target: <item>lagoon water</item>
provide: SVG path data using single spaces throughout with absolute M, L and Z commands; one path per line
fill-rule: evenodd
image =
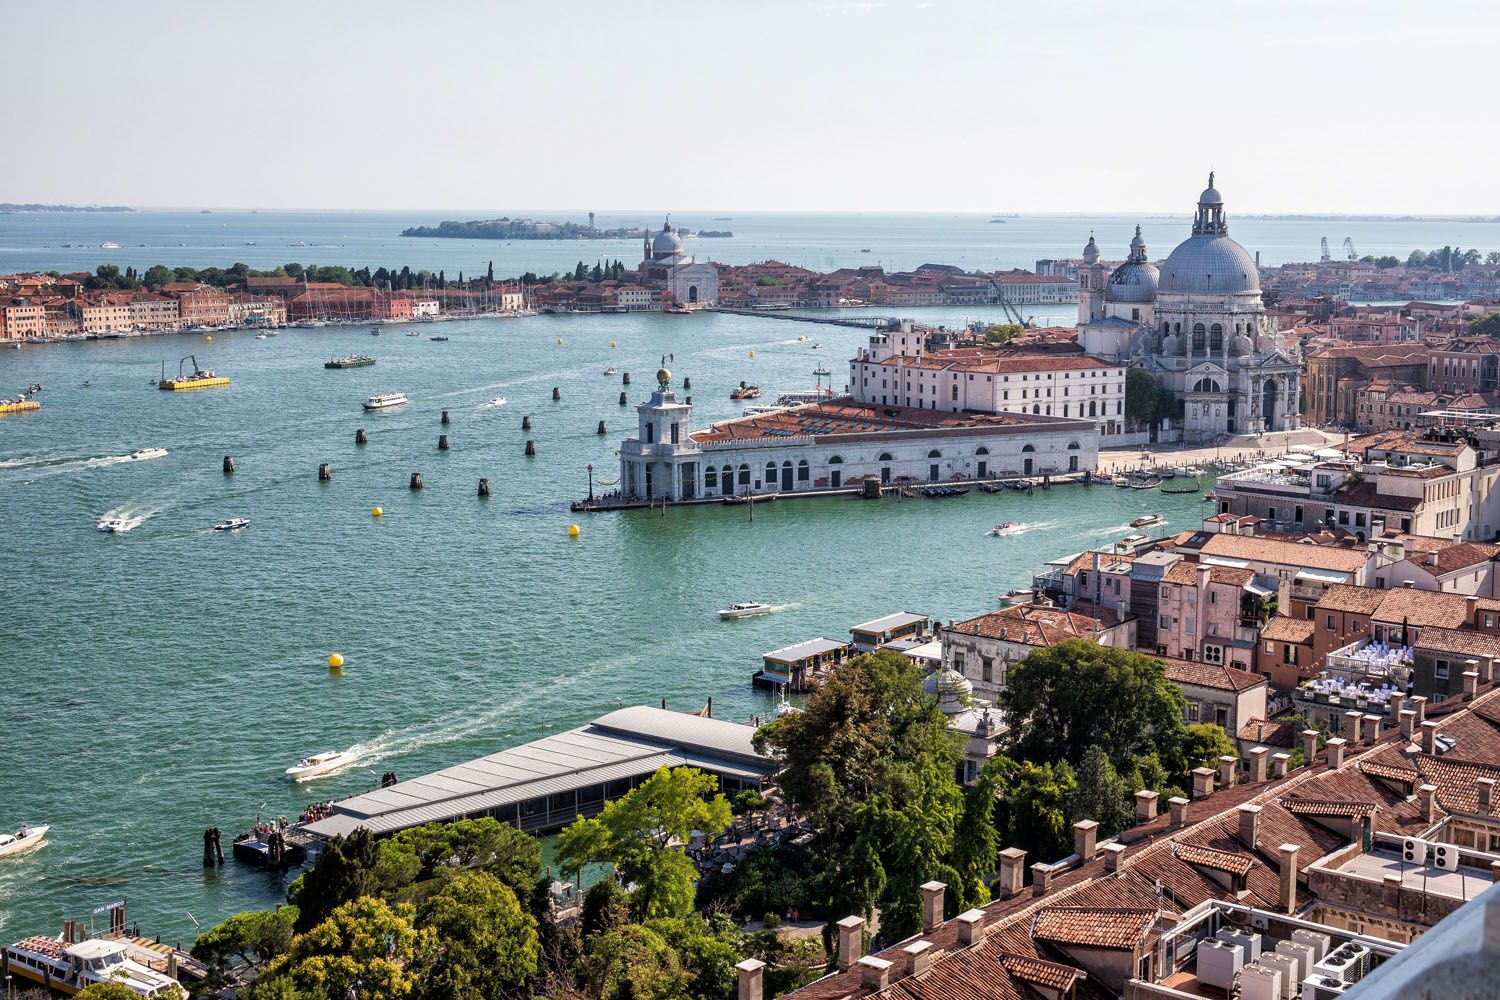
M 236 866 L 200 868 L 202 829 L 234 830 L 366 787 L 384 770 L 408 777 L 582 723 L 623 703 L 698 707 L 712 695 L 718 716 L 744 719 L 768 705 L 748 684 L 762 652 L 904 608 L 949 619 L 983 612 L 1049 560 L 1125 534 L 1128 519 L 1161 511 L 1174 529 L 1195 526 L 1205 507 L 1194 497 L 1079 487 L 938 501 L 833 499 L 725 507 L 585 516 L 568 513 L 594 465 L 597 483 L 617 478 L 616 445 L 635 420 L 607 366 L 633 373 L 630 400 L 644 400 L 663 354 L 678 377 L 691 376 L 698 424 L 740 413 L 727 391 L 743 378 L 776 392 L 807 388 L 819 363 L 842 375 L 864 332 L 761 318 L 643 315 L 451 322 L 404 338 L 402 328 L 291 330 L 263 341 L 246 332 L 55 345 L 0 352 L 0 391 L 44 383 L 41 412 L 0 418 L 0 559 L 7 570 L 0 626 L 0 826 L 52 823 L 48 847 L 0 866 L 0 937 L 57 931 L 62 919 L 122 897 L 145 928 L 177 940 L 230 913 L 281 899 L 279 879 Z M 193 252 L 117 251 L 119 263 L 270 264 L 292 259 L 473 269 L 493 255 L 498 273 L 559 267 L 582 255 L 578 245 L 439 246 L 386 238 L 378 256 L 338 247 L 321 254 L 194 243 Z M 94 266 L 101 252 L 52 250 L 63 241 L 164 242 L 144 235 L 162 213 L 133 216 L 46 216 L 47 236 L 18 241 L 15 227 L 38 217 L 0 218 L 0 269 Z M 980 235 L 942 235 L 933 217 L 888 217 L 890 231 L 848 226 L 809 234 L 808 246 L 883 247 L 880 258 L 900 266 L 980 255 Z M 978 220 L 984 262 L 1014 265 L 1072 250 L 1096 219 L 1058 241 L 1001 246 L 1026 220 L 992 225 Z M 301 787 L 287 784 L 281 770 L 309 752 L 353 746 L 363 751 L 360 769 Z M 149 382 L 187 353 L 234 379 L 227 389 L 164 394 Z M 426 218 L 307 216 L 283 235 L 312 242 L 314 229 L 385 234 Z M 769 617 L 721 624 L 714 610 L 744 598 L 780 605 Z M 360 400 L 396 389 L 413 400 L 401 410 L 365 415 Z M 375 367 L 328 372 L 320 362 L 351 351 L 376 354 Z M 1395 233 L 1390 247 L 1481 239 Z M 132 530 L 112 537 L 94 528 L 107 513 L 125 517 Z M 1001 519 L 1035 525 L 1015 538 L 985 535 Z M 238 214 L 236 225 L 279 227 L 287 216 Z M 227 517 L 249 517 L 248 530 L 223 535 L 210 526 Z M 347 659 L 344 676 L 330 676 L 324 659 L 336 650 Z M 154 445 L 170 454 L 140 463 L 120 459 Z M 962 320 L 971 309 L 930 311 L 929 321 Z M 1067 308 L 1036 311 L 1040 320 L 1067 319 Z M 474 496 L 479 478 L 491 479 L 492 498 Z M 320 462 L 332 463 L 332 483 L 316 481 Z M 411 472 L 422 472 L 425 491 L 406 489 Z M 233 477 L 219 471 L 225 453 L 239 464 Z M 537 439 L 537 458 L 522 457 L 525 439 Z M 450 434 L 452 451 L 436 451 L 438 433 Z M 222 218 L 180 213 L 183 224 Z

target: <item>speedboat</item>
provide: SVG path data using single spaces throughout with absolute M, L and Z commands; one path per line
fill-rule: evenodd
M 168 449 L 157 447 L 153 447 L 135 451 L 128 456 L 126 460 L 133 461 L 141 461 L 159 458 L 168 455 Z
M 446 336 L 434 336 L 427 338 L 431 341 L 436 342 L 446 342 L 450 339 Z
M 1026 524 L 1015 522 L 1002 522 L 994 527 L 990 533 L 996 536 L 1005 536 L 1017 534 L 1025 530 Z
M 128 525 L 125 519 L 117 517 L 107 517 L 99 521 L 97 526 L 99 531 L 105 533 L 122 533 L 128 530 Z
M 301 759 L 294 765 L 286 769 L 285 773 L 296 783 L 328 775 L 353 764 L 357 759 L 356 755 L 347 751 L 328 751 Z
M 726 620 L 743 618 L 767 614 L 774 610 L 772 606 L 758 602 L 752 601 L 748 602 L 737 602 L 717 611 L 720 618 Z
M 1128 524 L 1132 528 L 1139 528 L 1150 527 L 1162 524 L 1166 522 L 1166 518 L 1159 514 L 1152 514 L 1131 520 Z
M 263 340 L 267 339 L 267 334 L 263 333 L 258 333 L 255 335 L 255 339 Z
M 218 531 L 232 531 L 241 529 L 249 526 L 250 522 L 247 518 L 231 518 L 214 525 L 213 530 Z
M 409 402 L 403 393 L 392 393 L 378 394 L 367 399 L 363 404 L 363 408 L 368 411 L 372 411 L 405 405 Z
M 605 369 L 603 373 L 606 376 L 613 376 L 617 374 L 617 369 L 612 366 Z
M 21 854 L 39 847 L 50 827 L 46 825 L 37 825 L 23 824 L 15 834 L 0 833 L 0 857 Z

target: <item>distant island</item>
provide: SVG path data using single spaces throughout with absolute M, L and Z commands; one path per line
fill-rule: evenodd
M 0 203 L 0 213 L 9 214 L 27 212 L 65 212 L 69 213 L 86 212 L 127 213 L 136 211 L 132 207 L 124 206 L 102 205 L 89 205 L 81 206 L 57 204 L 23 203 Z
M 491 220 L 445 221 L 436 226 L 414 226 L 401 231 L 401 237 L 413 237 L 522 240 L 638 239 L 652 235 L 648 229 L 635 227 L 603 229 L 570 222 L 558 222 L 521 219 L 500 218 Z M 697 236 L 705 238 L 731 238 L 734 234 L 729 231 L 705 231 L 700 233 L 678 230 L 685 237 Z

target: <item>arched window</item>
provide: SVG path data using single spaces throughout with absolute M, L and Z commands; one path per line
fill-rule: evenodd
M 991 453 L 987 447 L 981 446 L 976 451 L 976 455 L 988 455 Z
M 1205 348 L 1205 327 L 1203 323 L 1198 323 L 1193 326 L 1191 342 L 1191 350 L 1194 352 L 1202 352 Z
M 951 401 L 957 401 L 958 399 L 959 387 L 955 382 L 951 387 Z
M 763 485 L 769 486 L 773 485 L 777 477 L 777 469 L 774 462 L 768 462 L 766 466 L 764 483 Z
M 1030 444 L 1025 444 L 1021 450 L 1024 453 L 1032 453 L 1036 451 L 1035 447 Z
M 1196 392 L 1217 393 L 1222 389 L 1214 378 L 1205 377 L 1198 380 L 1195 384 L 1192 391 Z
M 1068 418 L 1069 414 L 1069 404 L 1065 403 L 1063 406 L 1063 416 Z
M 1182 334 L 1181 323 L 1179 322 L 1175 324 L 1174 333 L 1178 335 Z
M 1170 332 L 1170 325 L 1167 321 L 1163 320 L 1162 327 L 1162 333 L 1165 335 Z
M 806 458 L 798 461 L 797 470 L 797 481 L 800 483 L 805 483 L 809 481 L 810 477 L 810 466 Z
M 887 463 L 893 461 L 893 458 L 891 454 L 883 451 L 877 460 L 883 463 Z
M 932 459 L 941 458 L 941 451 L 934 449 L 934 450 L 929 451 L 927 458 Z
M 1067 445 L 1067 450 L 1078 450 L 1082 447 L 1079 442 L 1075 440 L 1071 442 Z
M 733 492 L 734 486 L 734 469 L 730 466 L 726 465 L 721 468 L 720 481 L 721 492 L 725 495 L 729 495 Z
M 1223 349 L 1223 329 L 1222 324 L 1216 323 L 1210 327 L 1210 352 L 1221 352 Z
M 1032 411 L 1033 415 L 1040 415 L 1040 404 L 1033 404 Z
M 1096 404 L 1094 400 L 1090 400 L 1089 407 L 1089 411 L 1088 415 L 1091 417 L 1095 417 L 1097 415 L 1096 408 Z
M 739 485 L 746 487 L 750 486 L 750 469 L 748 464 L 741 464 L 738 469 L 738 475 Z
M 833 465 L 838 465 L 842 464 L 842 458 L 837 455 L 833 455 L 828 460 L 828 464 Z

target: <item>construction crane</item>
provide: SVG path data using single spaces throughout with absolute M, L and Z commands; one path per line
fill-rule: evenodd
M 1355 247 L 1352 241 L 1352 237 L 1346 236 L 1343 242 L 1343 245 L 1346 255 L 1348 261 L 1358 261 L 1358 256 Z
M 1032 328 L 1035 324 L 1031 319 L 1023 317 L 1019 310 L 1008 300 L 1000 283 L 991 276 L 989 280 L 996 293 L 997 303 L 1001 306 L 1002 310 L 1008 321 L 1024 328 Z
M 1320 262 L 1331 262 L 1331 257 L 1329 249 L 1328 240 L 1326 236 L 1321 238 L 1321 253 Z

